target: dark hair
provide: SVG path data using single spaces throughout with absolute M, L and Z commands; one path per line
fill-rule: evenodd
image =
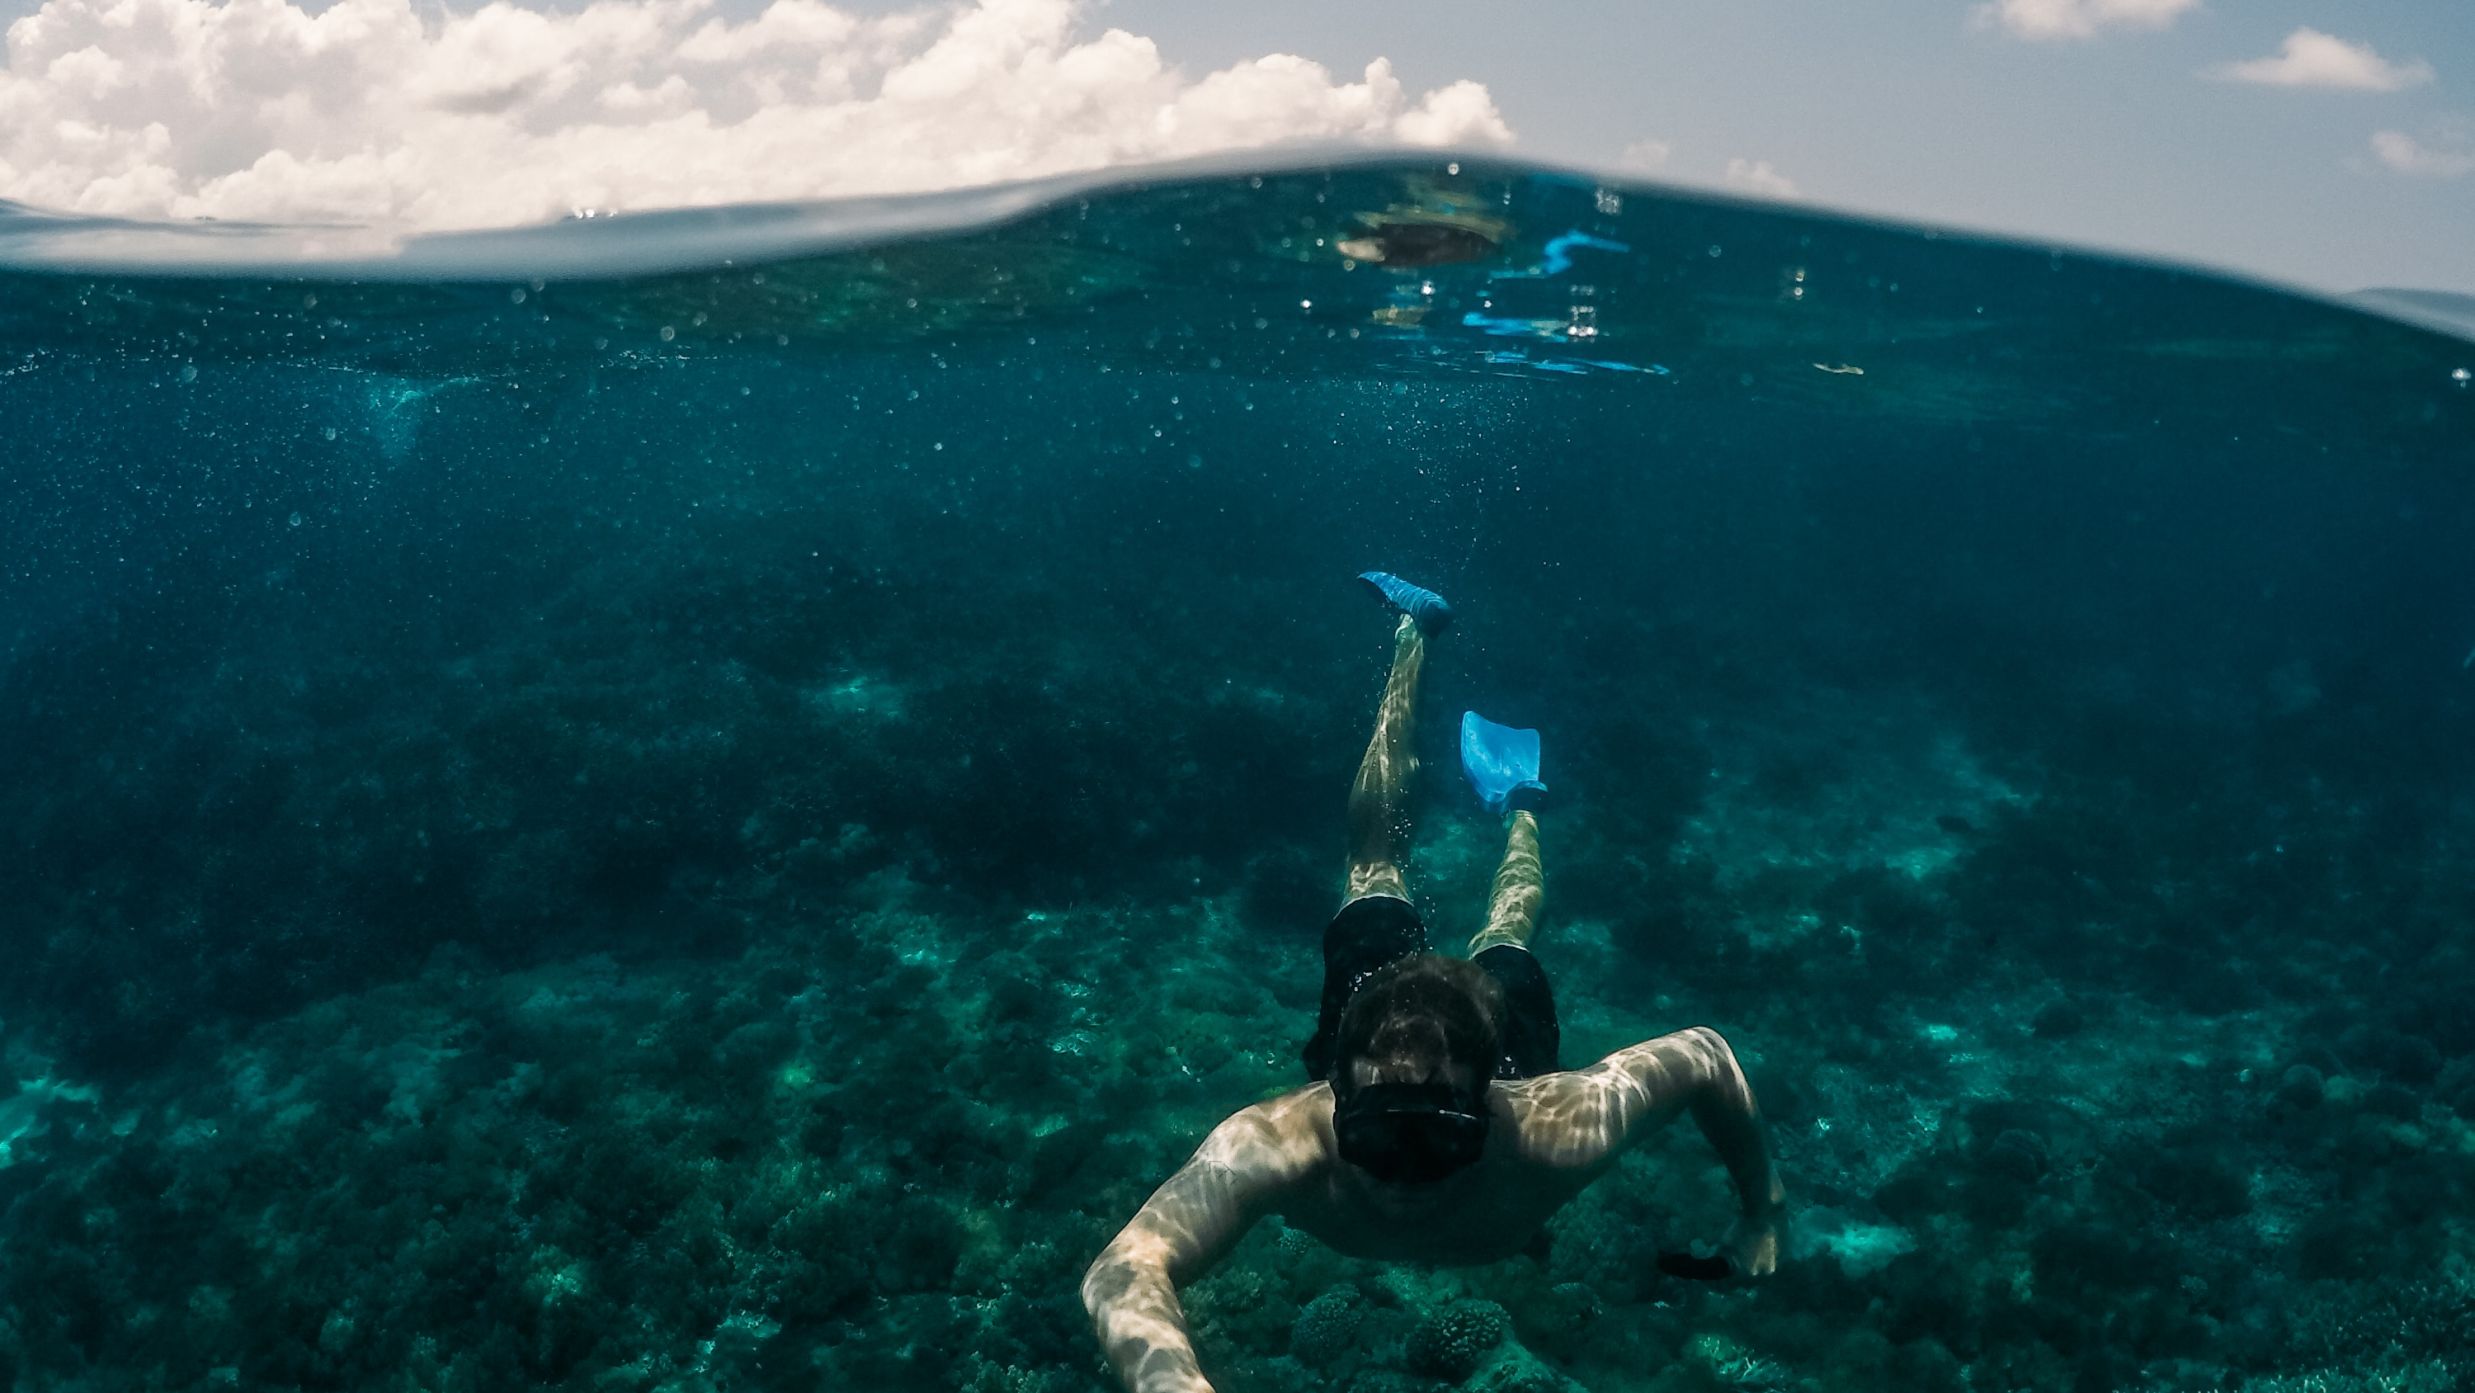
M 1456 1091 L 1478 1092 L 1495 1075 L 1505 1010 L 1500 989 L 1488 973 L 1466 960 L 1421 951 L 1379 969 L 1354 993 L 1337 1026 L 1330 1078 L 1337 1094 L 1351 1091 L 1358 1083 L 1351 1065 L 1362 1059 L 1373 1063 L 1378 1081 L 1389 1083 L 1453 1083 Z

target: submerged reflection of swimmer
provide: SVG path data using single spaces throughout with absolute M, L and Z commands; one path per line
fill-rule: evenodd
M 1688 1109 L 1728 1168 L 1741 1215 L 1712 1258 L 1663 1255 L 1661 1268 L 1689 1277 L 1761 1277 L 1776 1267 L 1784 1192 L 1770 1160 L 1751 1088 L 1725 1039 L 1708 1028 L 1692 1028 L 1625 1048 L 1581 1070 L 1558 1070 L 1559 1028 L 1547 979 L 1527 948 L 1542 899 L 1537 735 L 1464 716 L 1463 767 L 1489 809 L 1506 816 L 1508 844 L 1493 884 L 1488 920 L 1461 958 L 1431 953 L 1402 876 L 1415 697 L 1428 642 L 1451 618 L 1441 597 L 1379 572 L 1364 577 L 1399 612 L 1390 677 L 1347 807 L 1352 849 L 1346 902 L 1325 932 L 1326 974 L 1318 1028 L 1303 1050 L 1309 1085 L 1239 1111 L 1219 1125 L 1091 1264 L 1082 1292 L 1111 1366 L 1132 1393 L 1208 1393 L 1175 1293 L 1219 1261 L 1256 1220 L 1274 1215 L 1351 1256 L 1450 1265 L 1487 1263 L 1538 1250 L 1544 1222 L 1614 1165 L 1623 1151 Z

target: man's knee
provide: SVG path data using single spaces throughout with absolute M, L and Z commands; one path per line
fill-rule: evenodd
M 1405 877 L 1397 864 L 1389 860 L 1367 860 L 1352 863 L 1347 882 L 1347 897 L 1349 902 L 1375 897 L 1385 897 L 1408 900 Z
M 1425 949 L 1425 926 L 1405 895 L 1382 892 L 1354 894 L 1327 926 L 1323 948 L 1327 964 L 1376 964 Z

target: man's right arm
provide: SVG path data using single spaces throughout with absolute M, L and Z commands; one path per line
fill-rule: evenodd
M 1285 1140 L 1270 1111 L 1278 1102 L 1245 1109 L 1222 1123 L 1181 1169 L 1162 1185 L 1092 1264 L 1082 1283 L 1083 1298 L 1109 1362 L 1128 1393 L 1211 1393 L 1189 1339 L 1177 1289 L 1215 1265 L 1275 1200 L 1278 1190 L 1298 1171 L 1299 1146 Z

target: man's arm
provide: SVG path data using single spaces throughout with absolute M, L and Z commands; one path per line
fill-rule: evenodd
M 1638 1082 L 1641 1114 L 1627 1119 L 1626 1146 L 1672 1119 L 1678 1100 L 1691 1108 L 1695 1121 L 1728 1170 L 1747 1218 L 1774 1214 L 1784 1203 L 1784 1191 L 1770 1158 L 1755 1096 L 1731 1047 L 1717 1031 L 1707 1027 L 1695 1027 L 1623 1050 L 1609 1059 Z
M 1163 1184 L 1093 1263 L 1082 1282 L 1083 1299 L 1112 1368 L 1129 1393 L 1211 1393 L 1191 1346 L 1176 1290 L 1216 1264 L 1255 1221 L 1270 1209 L 1280 1187 L 1297 1174 L 1300 1147 L 1284 1137 L 1274 1112 L 1285 1099 L 1239 1111 L 1215 1129 L 1189 1161 Z
M 1730 1046 L 1714 1029 L 1696 1027 L 1631 1046 L 1572 1076 L 1578 1094 L 1552 1110 L 1561 1116 L 1547 1131 L 1557 1160 L 1598 1170 L 1688 1108 L 1728 1171 L 1738 1194 L 1742 1217 L 1722 1247 L 1744 1275 L 1764 1276 L 1777 1265 L 1778 1224 L 1785 1193 L 1769 1156 L 1755 1097 Z

